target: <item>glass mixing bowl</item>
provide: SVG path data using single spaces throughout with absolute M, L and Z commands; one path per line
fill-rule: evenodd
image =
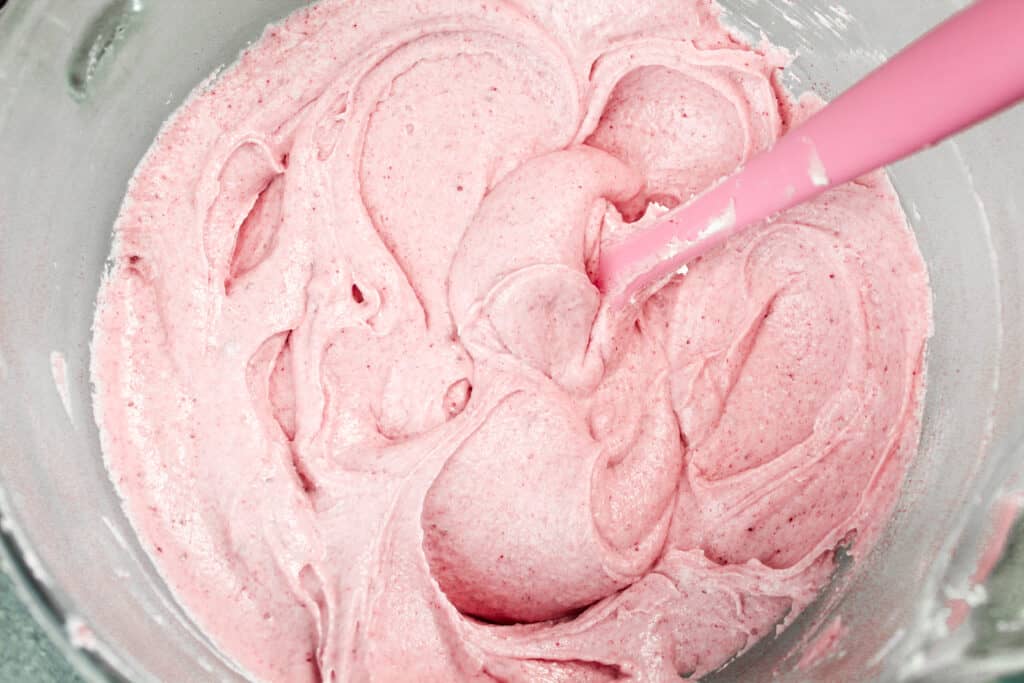
M 110 246 L 111 229 L 129 177 L 163 122 L 199 82 L 259 36 L 263 27 L 304 3 L 299 0 L 12 0 L 0 15 L 0 539 L 0 553 L 31 610 L 88 680 L 239 680 L 240 676 L 178 608 L 129 526 L 105 471 L 92 415 L 88 363 L 94 299 Z M 997 624 L 979 622 L 978 608 L 951 632 L 965 607 L 985 602 L 985 587 L 974 585 L 1001 547 L 993 523 L 1013 518 L 1024 434 L 1024 248 L 1022 211 L 1024 110 L 1020 108 L 891 169 L 893 178 L 920 242 L 934 286 L 935 334 L 929 349 L 929 383 L 920 454 L 909 474 L 901 504 L 876 551 L 848 566 L 812 608 L 779 637 L 767 639 L 712 678 L 754 680 L 775 676 L 795 680 L 970 680 L 1024 668 L 1020 614 L 1011 610 Z M 762 34 L 798 55 L 787 80 L 790 87 L 832 96 L 963 3 L 950 0 L 722 0 L 732 25 L 755 40 Z M 820 645 L 836 632 L 842 634 L 833 650 Z

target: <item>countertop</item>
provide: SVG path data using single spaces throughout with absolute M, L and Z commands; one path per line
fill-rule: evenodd
M 14 594 L 10 579 L 4 572 L 0 570 L 0 683 L 78 683 L 82 680 L 76 675 L 44 633 L 38 627 Z

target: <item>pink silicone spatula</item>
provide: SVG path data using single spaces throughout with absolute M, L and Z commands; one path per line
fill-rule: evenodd
M 684 205 L 666 214 L 659 222 L 606 249 L 598 266 L 597 283 L 606 294 L 623 302 L 651 284 L 659 281 L 746 227 L 814 197 L 827 190 L 925 148 L 992 115 L 1024 98 L 1024 0 L 979 0 L 916 41 L 781 139 L 770 149 L 751 159 L 743 168 Z

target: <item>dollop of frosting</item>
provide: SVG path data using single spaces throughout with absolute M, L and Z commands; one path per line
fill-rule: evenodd
M 813 97 L 792 102 L 778 86 L 784 53 L 743 44 L 718 23 L 717 9 L 705 0 L 584 1 L 324 0 L 270 28 L 236 65 L 198 91 L 166 125 L 132 182 L 116 231 L 114 265 L 98 297 L 93 365 L 97 416 L 110 472 L 141 538 L 179 599 L 225 654 L 256 678 L 268 680 L 670 680 L 709 673 L 795 617 L 830 579 L 837 543 L 869 545 L 884 525 L 917 442 L 924 347 L 931 319 L 925 269 L 891 186 L 881 172 L 850 183 L 730 240 L 642 301 L 621 310 L 607 304 L 591 279 L 602 250 L 740 166 L 820 105 Z

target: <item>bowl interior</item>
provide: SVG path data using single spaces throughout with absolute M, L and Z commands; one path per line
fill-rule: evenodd
M 64 628 L 88 654 L 68 649 L 84 673 L 144 680 L 239 679 L 180 610 L 134 536 L 104 468 L 92 412 L 88 365 L 94 300 L 110 247 L 111 229 L 130 176 L 163 122 L 207 75 L 231 61 L 264 27 L 305 3 L 301 0 L 209 0 L 203 3 L 143 2 L 139 0 L 13 0 L 0 16 L 0 159 L 0 304 L 0 509 L 3 515 L 3 546 L 37 614 L 52 627 Z M 1024 112 L 1018 110 L 893 168 L 892 177 L 921 244 L 934 287 L 935 335 L 929 350 L 929 381 L 921 449 L 893 522 L 875 553 L 859 560 L 796 626 L 739 659 L 722 676 L 759 678 L 793 668 L 805 640 L 825 623 L 825 614 L 841 614 L 847 631 L 842 654 L 810 673 L 817 680 L 861 679 L 896 670 L 932 633 L 939 587 L 968 577 L 971 553 L 950 561 L 950 550 L 965 530 L 984 528 L 988 506 L 1017 465 L 1012 453 L 1021 440 L 1024 389 L 1020 359 L 1024 328 L 1020 207 L 1016 195 L 1024 177 L 1016 152 L 1024 141 Z M 787 82 L 794 90 L 813 89 L 831 97 L 962 3 L 946 0 L 905 0 L 897 22 L 888 0 L 786 2 L 782 0 L 722 0 L 732 25 L 755 39 L 761 34 L 797 53 Z

